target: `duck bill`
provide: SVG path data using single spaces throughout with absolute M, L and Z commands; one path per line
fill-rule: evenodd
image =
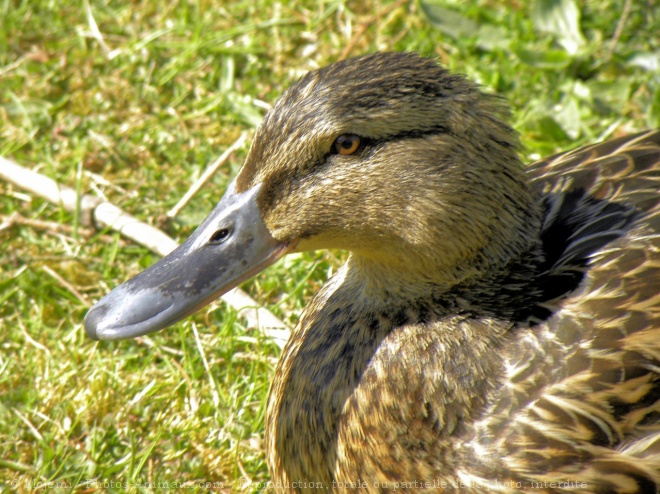
M 113 290 L 96 303 L 86 315 L 84 323 L 88 337 L 99 340 L 116 340 L 136 337 L 160 330 L 192 314 L 234 287 L 258 273 L 275 262 L 290 250 L 290 244 L 273 238 L 264 223 L 256 201 L 260 185 L 238 194 L 233 181 L 221 200 L 211 213 L 190 237 L 180 246 L 148 269 Z

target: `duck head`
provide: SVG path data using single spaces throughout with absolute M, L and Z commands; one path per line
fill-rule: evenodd
M 499 99 L 481 92 L 477 86 L 439 66 L 436 62 L 410 53 L 379 53 L 336 63 L 305 75 L 282 95 L 260 125 L 244 165 L 213 211 L 186 242 L 162 260 L 106 295 L 88 312 L 84 323 L 89 336 L 96 339 L 124 339 L 157 331 L 189 315 L 290 252 L 328 248 L 349 249 L 351 263 L 376 285 L 432 284 L 451 286 L 497 264 L 502 264 L 529 247 L 529 240 L 540 224 L 517 152 L 517 136 L 505 121 L 507 113 Z

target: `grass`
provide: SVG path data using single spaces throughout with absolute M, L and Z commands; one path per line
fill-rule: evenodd
M 157 224 L 201 171 L 245 130 L 254 130 L 269 103 L 304 72 L 342 57 L 380 50 L 413 50 L 438 59 L 510 100 L 528 159 L 583 143 L 660 125 L 660 17 L 655 0 L 615 0 L 556 3 L 557 11 L 543 11 L 546 2 L 426 0 L 421 2 L 274 1 L 175 1 L 95 2 L 38 0 L 10 2 L 0 1 L 0 153 L 81 191 L 104 196 L 134 215 Z M 219 303 L 147 340 L 96 344 L 85 337 L 81 322 L 90 304 L 113 287 L 155 261 L 155 256 L 109 232 L 88 235 L 76 216 L 0 182 L 0 445 L 0 490 L 23 492 L 161 492 L 177 486 L 192 492 L 253 492 L 268 478 L 262 444 L 265 400 L 279 351 Z M 313 253 L 289 257 L 244 286 L 254 297 L 293 326 L 302 307 L 342 260 L 343 253 Z M 166 230 L 183 239 L 213 206 L 248 151 L 243 148 Z M 6 222 L 10 214 L 25 221 Z

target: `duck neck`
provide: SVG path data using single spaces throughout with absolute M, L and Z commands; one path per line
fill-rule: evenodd
M 472 266 L 450 268 L 432 257 L 419 256 L 415 261 L 411 259 L 411 252 L 406 252 L 387 259 L 364 256 L 354 252 L 350 254 L 345 266 L 346 285 L 357 294 L 357 300 L 374 310 L 389 310 L 400 305 L 409 305 L 414 301 L 427 298 L 432 294 L 441 294 L 446 293 L 466 279 L 476 274 L 477 270 Z
M 385 287 L 373 271 L 377 267 L 352 255 L 349 261 L 309 304 L 298 327 L 285 348 L 277 368 L 269 398 L 266 422 L 266 443 L 273 480 L 283 482 L 315 479 L 330 487 L 333 480 L 363 475 L 363 471 L 337 472 L 338 456 L 360 458 L 360 438 L 351 436 L 361 419 L 375 431 L 405 429 L 408 423 L 428 423 L 430 427 L 440 427 L 443 436 L 451 437 L 466 434 L 474 417 L 479 415 L 500 371 L 501 361 L 491 358 L 506 336 L 510 323 L 475 316 L 476 325 L 463 316 L 457 318 L 455 306 L 443 302 L 430 283 L 398 282 Z M 451 460 L 462 453 L 452 450 L 452 441 L 439 445 L 447 462 L 447 473 L 451 475 Z M 457 362 L 461 362 L 461 379 L 437 380 L 438 373 L 451 373 Z M 437 399 L 425 406 L 426 390 L 437 388 Z M 406 400 L 383 401 L 382 396 L 405 396 Z M 370 439 L 385 444 L 388 439 L 378 436 Z M 384 277 L 394 279 L 395 273 L 390 271 Z M 430 414 L 434 419 L 429 421 L 421 414 Z M 428 434 L 439 434 L 434 428 Z
M 346 264 L 346 283 L 359 293 L 358 299 L 364 301 L 369 307 L 387 309 L 400 305 L 409 305 L 418 300 L 445 298 L 450 298 L 463 291 L 479 292 L 481 287 L 493 286 L 501 278 L 517 279 L 521 284 L 526 284 L 543 259 L 538 239 L 539 222 L 532 217 L 524 232 L 504 233 L 499 240 L 492 239 L 486 247 L 468 255 L 459 262 L 448 262 L 440 248 L 404 248 L 390 255 L 378 256 L 356 252 L 351 253 Z

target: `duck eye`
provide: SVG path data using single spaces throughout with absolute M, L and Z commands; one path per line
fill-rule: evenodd
M 231 234 L 231 230 L 228 228 L 222 228 L 213 233 L 209 239 L 209 243 L 217 245 L 223 243 Z
M 337 153 L 343 155 L 351 155 L 355 153 L 359 148 L 361 143 L 361 139 L 359 136 L 352 134 L 345 134 L 338 137 L 333 144 L 333 150 Z

